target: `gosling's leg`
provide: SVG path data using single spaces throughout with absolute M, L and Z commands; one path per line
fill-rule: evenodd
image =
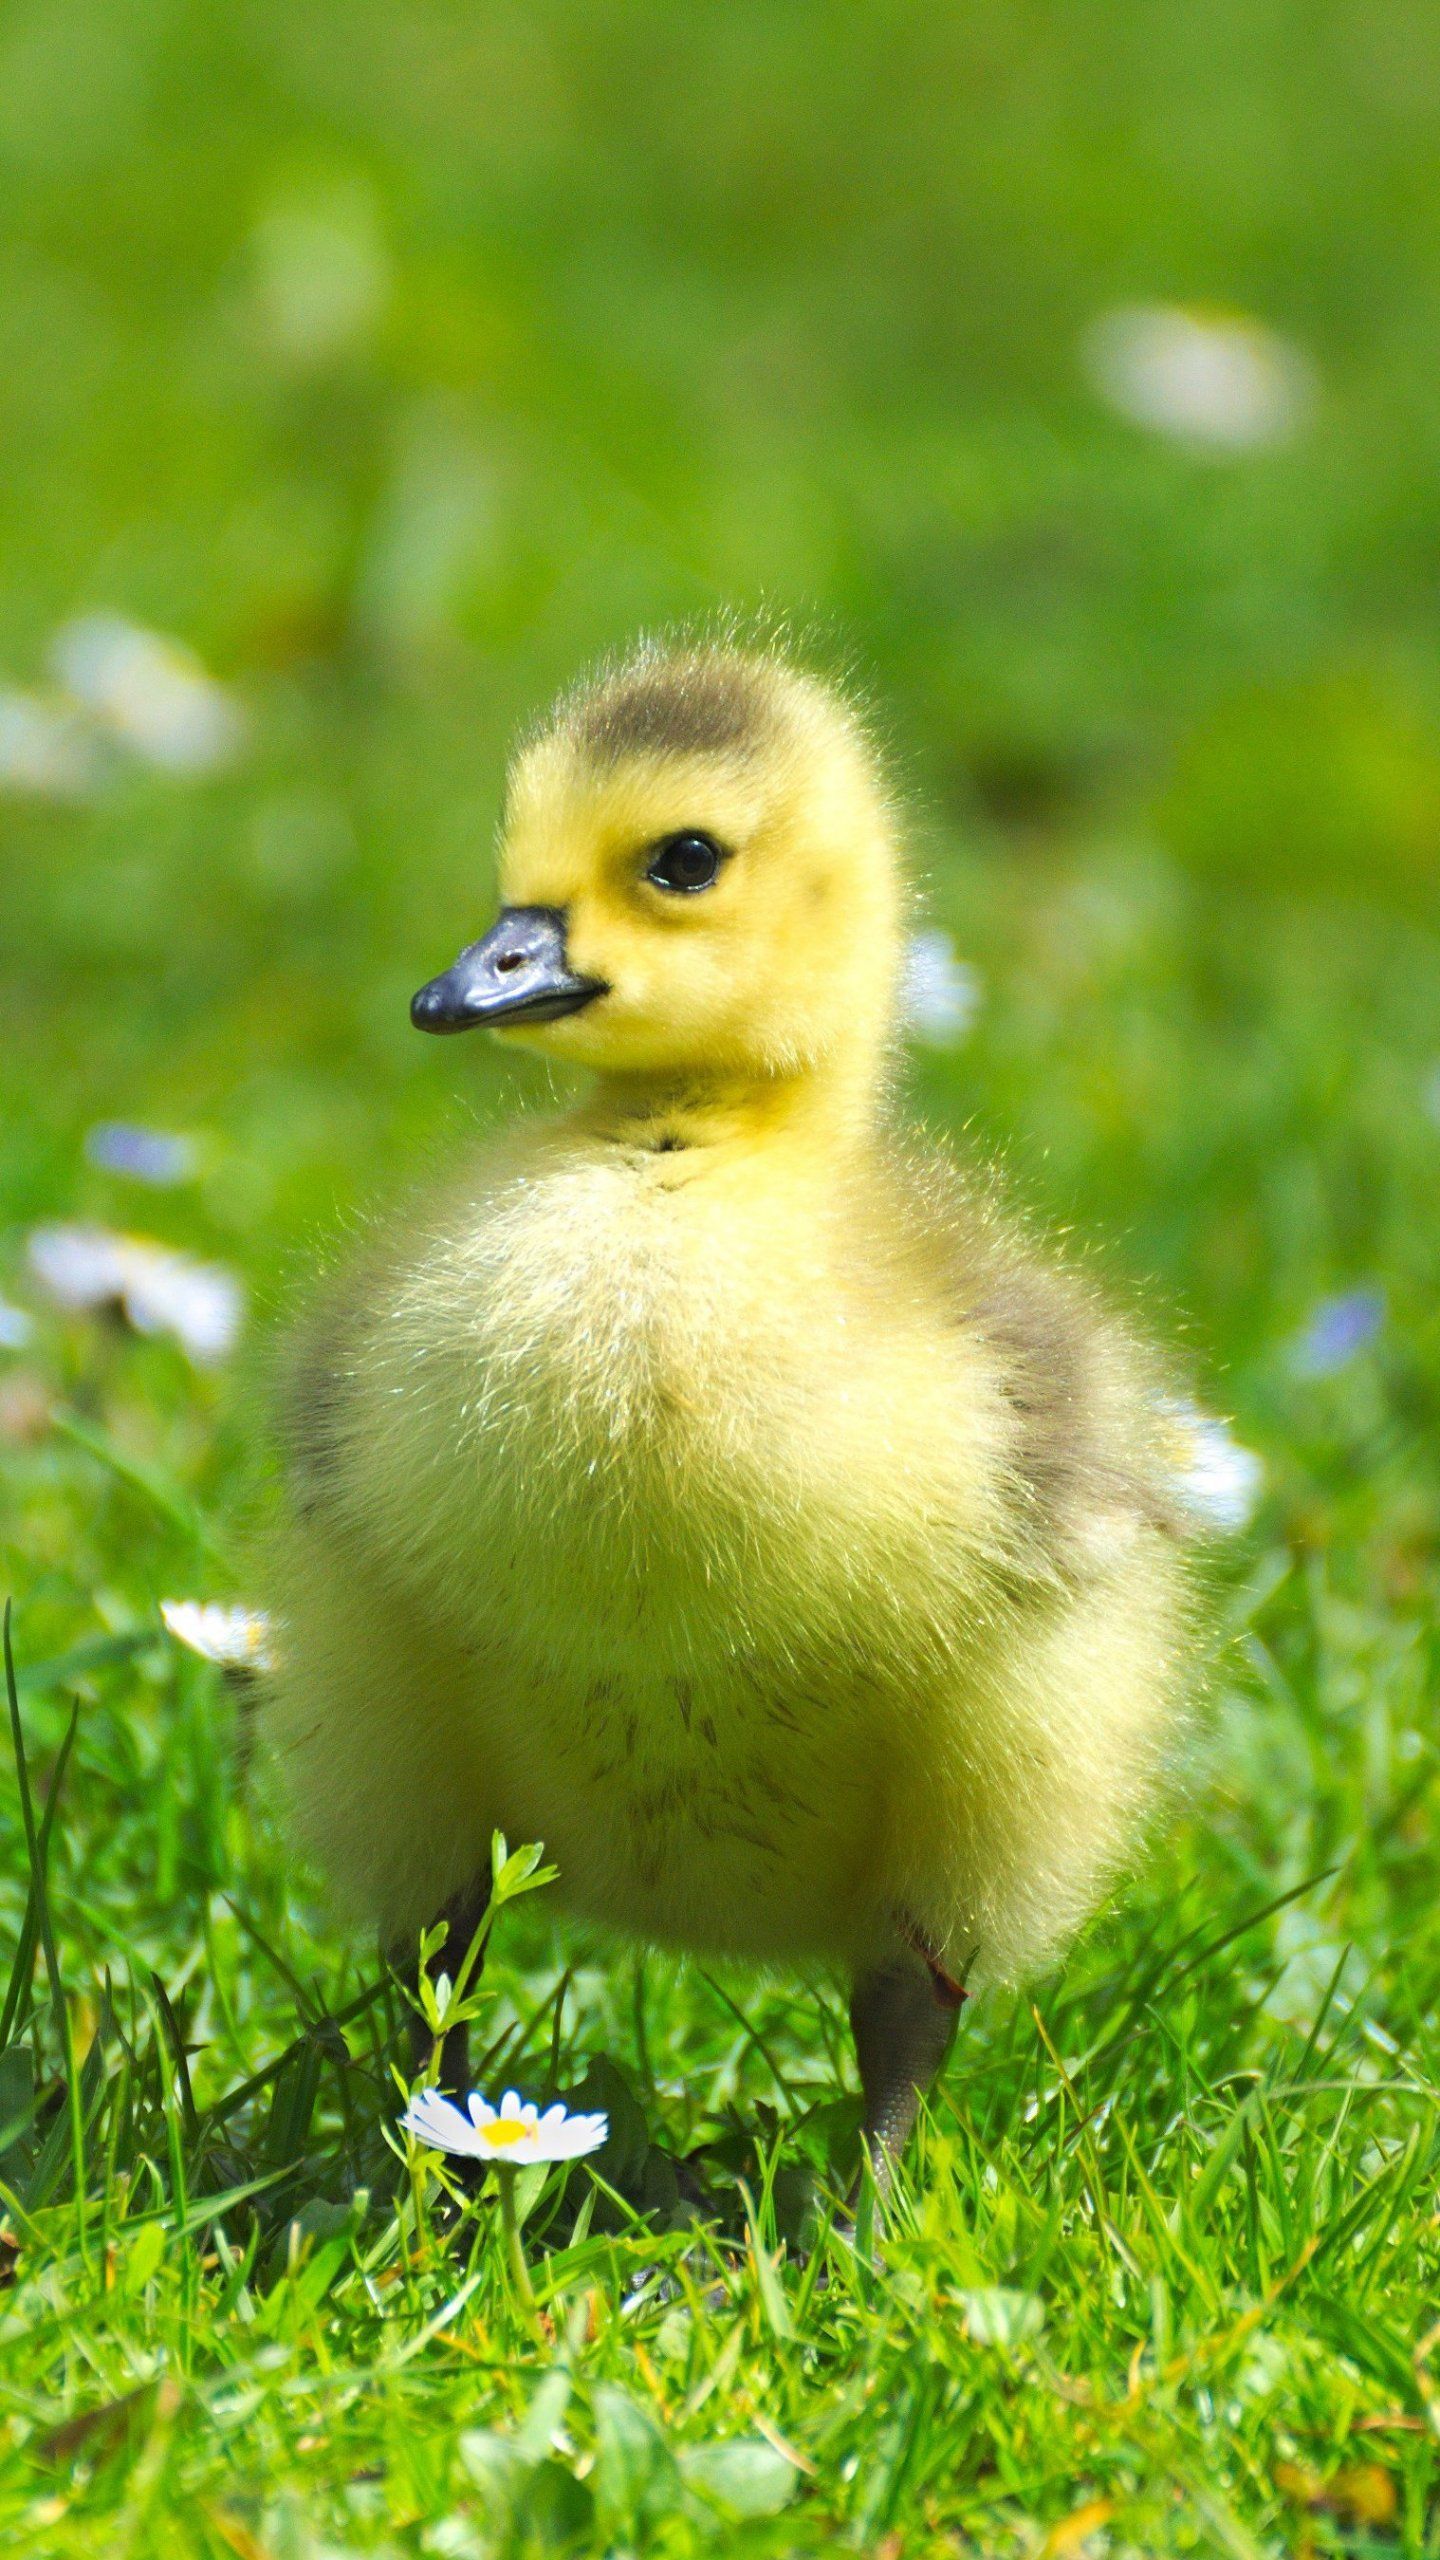
M 435 1918 L 447 1922 L 448 1932 L 442 1962 L 453 1981 L 486 1912 L 491 1896 L 491 1878 L 487 1871 L 450 1896 Z M 439 2086 L 453 2095 L 465 2093 L 468 2083 L 468 2030 L 463 2022 L 449 2030 L 443 2039 Z M 419 1962 L 418 1941 L 406 1940 L 385 1946 L 382 1953 L 405 1986 L 412 1992 L 418 1988 Z M 413 2066 L 419 2070 L 429 2059 L 433 2040 L 419 2011 L 411 2007 L 408 2022 Z M 483 1967 L 483 1949 L 467 1987 L 473 1988 Z
M 921 2099 L 928 2092 L 949 2051 L 965 1992 L 931 1957 L 909 1946 L 856 1981 L 849 2011 L 864 2099 L 863 2131 L 880 2194 L 889 2192 L 893 2169 L 913 2129 Z

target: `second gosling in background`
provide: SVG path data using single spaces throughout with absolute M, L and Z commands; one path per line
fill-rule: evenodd
M 1012 1981 L 1061 1951 L 1111 1879 L 1174 1757 L 1192 1643 L 1164 1396 L 1129 1334 L 936 1146 L 896 1124 L 891 1070 L 906 904 L 892 808 L 862 722 L 838 693 L 772 654 L 650 646 L 566 698 L 514 759 L 502 828 L 500 920 L 413 1000 L 414 1023 L 432 1033 L 482 1026 L 592 1076 L 586 1097 L 554 1119 L 519 1118 L 362 1249 L 311 1313 L 288 1386 L 289 1505 L 278 1575 L 285 1659 L 266 1714 L 300 1836 L 397 1952 L 444 1909 L 467 1938 L 485 1903 L 492 1831 L 544 1844 L 575 1912 L 654 1943 L 782 1965 L 829 1961 L 848 1974 L 867 2135 L 880 2165 L 900 2147 L 949 2044 L 964 1987 Z

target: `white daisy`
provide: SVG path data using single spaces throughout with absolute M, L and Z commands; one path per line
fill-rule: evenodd
M 228 1670 L 267 1670 L 274 1667 L 271 1620 L 265 1613 L 241 1607 L 186 1601 L 164 1600 L 160 1605 L 162 1620 L 175 1640 L 196 1654 Z
M 23 1348 L 30 1340 L 32 1329 L 31 1320 L 25 1311 L 0 1298 L 0 1349 L 15 1350 Z
M 432 2090 L 414 2096 L 400 2120 L 403 2129 L 433 2148 L 509 2168 L 574 2159 L 600 2148 L 608 2134 L 608 2118 L 603 2114 L 571 2114 L 558 2101 L 542 2113 L 512 2090 L 503 2093 L 498 2110 L 476 2091 L 469 2094 L 465 2111 Z
M 977 971 L 958 958 L 949 934 L 932 926 L 913 933 L 907 940 L 901 975 L 900 1006 L 904 1026 L 929 1046 L 946 1047 L 956 1044 L 970 1030 L 982 1000 L 982 985 Z
M 1198 1521 L 1220 1532 L 1234 1533 L 1246 1528 L 1255 1511 L 1264 1487 L 1264 1466 L 1259 1456 L 1234 1438 L 1226 1424 L 1183 1397 L 1164 1397 L 1159 1402 L 1174 1487 L 1182 1502 Z
M 33 1230 L 26 1249 L 32 1271 L 55 1303 L 72 1312 L 118 1307 L 134 1330 L 143 1334 L 172 1333 L 197 1367 L 222 1359 L 233 1345 L 243 1314 L 244 1296 L 239 1280 L 224 1267 L 202 1264 L 146 1238 L 121 1234 L 97 1225 L 55 1223 Z
M 1163 305 L 1125 305 L 1101 315 L 1087 331 L 1081 353 L 1093 386 L 1110 407 L 1136 425 L 1218 455 L 1282 444 L 1304 423 L 1315 401 L 1314 371 L 1301 351 L 1250 315 Z
M 96 612 L 66 623 L 55 636 L 51 652 L 53 669 L 61 685 L 124 746 L 143 761 L 178 775 L 201 776 L 232 764 L 244 741 L 245 723 L 239 703 L 182 644 L 113 613 Z
M 221 1266 L 201 1264 L 177 1253 L 133 1241 L 123 1298 L 126 1316 L 138 1333 L 172 1333 L 195 1365 L 204 1367 L 223 1358 L 233 1346 L 243 1314 L 244 1294 L 237 1277 Z

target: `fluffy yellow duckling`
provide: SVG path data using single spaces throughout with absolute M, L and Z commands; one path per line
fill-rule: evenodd
M 1128 1336 L 936 1150 L 892 1125 L 888 1087 L 906 909 L 891 807 L 858 718 L 832 691 L 769 655 L 651 648 L 565 700 L 515 758 L 503 829 L 500 920 L 413 1000 L 417 1027 L 444 1033 L 479 1024 L 594 1075 L 579 1107 L 477 1146 L 430 1199 L 363 1251 L 311 1318 L 288 1388 L 291 1504 L 280 1563 L 285 1662 L 267 1713 L 301 1836 L 395 1948 L 446 1907 L 466 1930 L 483 1905 L 491 1833 L 544 1842 L 574 1911 L 654 1942 L 778 1963 L 825 1958 L 848 1971 L 868 2137 L 880 2157 L 899 2148 L 950 2041 L 963 1985 L 1011 1980 L 1057 1953 L 1093 1906 L 1156 1791 L 1180 1716 L 1188 1622 L 1163 1403 Z

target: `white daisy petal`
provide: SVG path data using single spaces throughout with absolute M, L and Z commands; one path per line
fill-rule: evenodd
M 434 2090 L 421 2092 L 411 2100 L 401 2119 L 403 2128 L 430 2146 L 458 2156 L 484 2156 L 482 2142 L 475 2129 L 458 2108 Z
M 577 2158 L 600 2148 L 608 2136 L 608 2119 L 602 2114 L 572 2116 L 548 2138 L 550 2147 L 548 2156 L 559 2158 Z
M 31 1269 L 52 1300 L 68 1312 L 117 1308 L 138 1334 L 172 1333 L 195 1366 L 206 1366 L 223 1357 L 233 1346 L 244 1312 L 244 1292 L 238 1278 L 222 1266 L 202 1264 L 144 1237 L 119 1233 L 97 1225 L 55 1223 L 33 1229 L 26 1248 Z
M 1182 1502 L 1200 1524 L 1223 1533 L 1238 1533 L 1248 1525 L 1264 1491 L 1265 1471 L 1260 1457 L 1233 1437 L 1226 1424 L 1184 1397 L 1164 1397 L 1159 1404 L 1174 1489 Z
M 137 1332 L 172 1332 L 195 1365 L 204 1367 L 225 1356 L 234 1343 L 243 1314 L 244 1294 L 235 1276 L 219 1266 L 202 1265 L 163 1248 L 142 1246 L 133 1240 L 123 1297 L 126 1314 Z
M 905 1028 L 929 1046 L 941 1048 L 955 1045 L 970 1030 L 982 1002 L 982 985 L 977 972 L 957 956 L 949 934 L 932 926 L 915 932 L 907 940 L 901 976 L 900 1009 Z
M 199 776 L 224 768 L 236 758 L 244 739 L 245 721 L 238 702 L 182 644 L 113 613 L 86 614 L 62 626 L 50 652 L 55 675 L 66 690 L 139 759 L 179 776 Z
M 1300 350 L 1250 315 L 1163 305 L 1132 305 L 1101 314 L 1086 333 L 1081 352 L 1094 389 L 1111 408 L 1137 426 L 1219 456 L 1283 443 L 1304 424 L 1315 403 L 1314 369 Z
M 122 1303 L 125 1279 L 124 1239 L 102 1227 L 59 1223 L 36 1227 L 29 1236 L 26 1253 L 33 1274 L 55 1304 L 67 1311 L 81 1311 Z
M 22 1309 L 0 1298 L 0 1349 L 15 1350 L 23 1348 L 30 1340 L 33 1328 L 29 1315 Z

